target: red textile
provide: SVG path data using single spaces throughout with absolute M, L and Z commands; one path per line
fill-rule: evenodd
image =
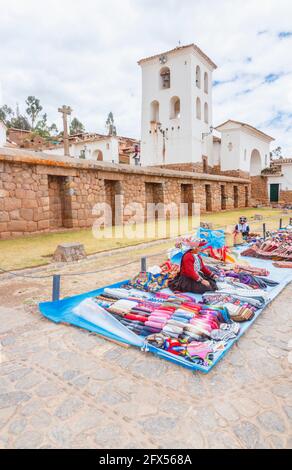
M 181 274 L 192 279 L 199 282 L 200 278 L 199 274 L 194 268 L 194 257 L 192 253 L 191 252 L 187 252 L 183 257 L 181 267 Z M 207 276 L 211 276 L 212 274 L 210 270 L 204 265 L 202 258 L 199 254 L 198 256 L 201 262 L 201 272 Z
M 136 314 L 127 313 L 129 314 L 124 315 L 124 318 L 131 320 L 143 322 L 145 322 L 149 319 L 147 317 L 139 315 L 134 315 Z

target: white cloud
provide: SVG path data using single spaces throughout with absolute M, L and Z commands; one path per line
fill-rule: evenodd
M 279 38 L 278 33 L 291 31 L 291 18 L 292 8 L 290 0 L 179 0 L 123 0 L 70 0 L 40 2 L 35 0 L 12 0 L 8 1 L 0 0 L 0 50 L 2 101 L 10 105 L 23 104 L 27 95 L 32 94 L 39 97 L 51 120 L 61 124 L 57 111 L 58 106 L 68 103 L 72 106 L 76 115 L 85 123 L 88 130 L 104 132 L 104 122 L 109 111 L 113 111 L 119 134 L 140 137 L 140 125 L 141 77 L 137 59 L 175 47 L 180 40 L 181 44 L 195 42 L 218 64 L 213 79 L 224 83 L 214 87 L 213 94 L 214 107 L 213 112 L 214 125 L 230 118 L 246 121 L 277 137 L 275 145 L 281 145 L 287 155 L 292 153 L 292 90 L 291 37 Z M 265 84 L 265 77 L 272 74 L 280 75 L 279 79 Z

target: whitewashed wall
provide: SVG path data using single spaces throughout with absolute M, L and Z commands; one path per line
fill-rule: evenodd
M 221 150 L 221 143 L 219 142 L 213 142 L 212 157 L 212 158 L 209 162 L 209 163 L 211 166 L 218 165 L 220 164 Z
M 280 189 L 284 191 L 288 191 L 292 190 L 292 164 L 287 163 L 285 164 L 286 163 L 282 164 L 282 175 L 284 176 L 269 176 L 268 179 L 268 186 L 270 190 L 270 184 L 278 184 L 280 185 Z
M 85 158 L 92 160 L 97 160 L 98 151 L 101 151 L 103 156 L 103 161 L 110 162 L 119 163 L 119 142 L 117 137 L 111 136 L 103 140 L 99 140 L 90 142 L 82 142 L 74 143 L 70 145 L 70 156 L 77 158 L 79 158 L 83 150 L 85 150 Z M 60 147 L 44 151 L 46 153 L 58 155 L 64 155 L 64 147 Z
M 260 157 L 260 167 L 256 174 L 260 174 L 260 171 L 269 166 L 270 162 L 269 151 L 270 153 L 270 143 L 255 135 L 249 133 L 241 128 L 236 129 L 227 129 L 221 132 L 221 168 L 223 171 L 230 170 L 239 170 L 250 173 L 251 165 L 251 157 L 254 149 L 258 150 Z

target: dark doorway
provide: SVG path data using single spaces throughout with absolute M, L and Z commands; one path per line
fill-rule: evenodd
M 238 208 L 239 202 L 238 186 L 234 186 L 233 188 L 234 204 L 234 208 Z
M 249 195 L 248 188 L 249 187 L 245 186 L 245 207 L 249 207 Z
M 206 185 L 205 186 L 206 204 L 206 211 L 212 211 L 212 199 L 211 190 L 211 186 L 212 185 L 208 184 Z
M 205 156 L 202 157 L 203 165 L 203 173 L 208 173 L 208 158 Z
M 106 225 L 110 225 L 115 226 L 116 224 L 117 208 L 118 210 L 116 196 L 120 196 L 122 192 L 121 187 L 121 183 L 120 181 L 110 180 L 104 180 L 105 194 L 105 203 L 106 203 L 110 206 L 111 210 L 111 222 L 110 220 L 106 221 Z
M 163 184 L 161 183 L 145 183 L 145 188 L 146 210 L 147 208 L 146 215 L 148 221 L 151 217 L 156 219 L 160 216 L 157 210 L 153 211 L 153 207 L 149 205 L 162 203 L 164 202 L 163 189 Z
M 221 210 L 225 210 L 226 208 L 226 196 L 225 185 L 221 185 Z
M 270 202 L 278 202 L 279 200 L 279 184 L 270 184 Z
M 191 184 L 181 184 L 181 203 L 186 204 L 187 204 L 185 213 L 183 214 L 189 217 L 193 216 L 192 215 L 192 205 L 194 201 L 193 194 L 193 185 Z
M 67 187 L 67 177 L 63 176 L 48 175 L 48 182 L 49 204 L 49 223 L 51 229 L 56 229 L 64 227 L 66 228 L 70 228 L 73 226 L 72 219 L 72 214 L 71 197 L 69 189 Z

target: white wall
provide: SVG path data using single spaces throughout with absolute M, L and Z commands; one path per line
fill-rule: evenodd
M 91 160 L 97 160 L 97 152 L 101 150 L 103 157 L 103 161 L 110 162 L 119 163 L 119 143 L 118 138 L 114 136 L 110 136 L 110 137 L 100 140 L 89 142 L 82 142 L 74 143 L 70 145 L 70 156 L 77 158 L 81 158 L 80 157 L 82 150 L 85 150 L 85 158 Z M 45 153 L 53 154 L 58 155 L 64 155 L 64 147 L 58 147 L 55 149 L 45 150 Z
M 159 102 L 159 119 L 162 129 L 166 131 L 167 138 L 165 142 L 165 163 L 179 163 L 202 162 L 202 154 L 210 157 L 212 150 L 212 137 L 208 136 L 202 142 L 202 132 L 208 132 L 212 121 L 212 70 L 209 64 L 202 59 L 193 49 L 186 49 L 168 55 L 166 65 L 161 65 L 158 57 L 141 64 L 142 70 L 142 120 L 141 159 L 142 165 L 163 164 L 163 138 L 156 125 L 150 123 L 152 118 L 151 111 L 151 103 L 155 100 Z M 171 75 L 170 80 L 170 88 L 160 89 L 160 69 L 165 66 L 169 67 Z M 180 118 L 170 119 L 170 103 L 173 96 L 180 97 Z M 201 98 L 202 120 L 197 120 L 196 115 L 196 96 Z M 201 89 L 196 86 L 196 65 L 201 67 Z M 209 122 L 205 124 L 203 110 L 205 101 L 208 103 L 209 113 Z M 208 72 L 208 94 L 204 92 L 204 72 Z
M 251 156 L 254 149 L 257 149 L 260 155 L 261 162 L 259 170 L 257 173 L 260 174 L 260 171 L 269 166 L 270 162 L 269 151 L 270 153 L 270 143 L 257 136 L 247 132 L 240 127 L 236 129 L 227 129 L 221 132 L 221 167 L 222 171 L 231 170 L 239 170 L 250 173 L 251 163 Z
M 0 147 L 3 147 L 6 143 L 6 131 L 7 129 L 4 123 L 0 120 Z
M 286 191 L 291 190 L 292 190 L 292 164 L 287 163 L 287 164 L 284 163 L 280 166 L 282 166 L 282 175 L 284 176 L 269 176 L 268 179 L 268 186 L 270 190 L 270 184 L 279 184 L 280 186 L 280 190 Z
M 221 150 L 221 142 L 215 141 L 214 143 L 213 141 L 212 158 L 209 162 L 209 165 L 214 166 L 214 165 L 218 165 L 220 164 Z

